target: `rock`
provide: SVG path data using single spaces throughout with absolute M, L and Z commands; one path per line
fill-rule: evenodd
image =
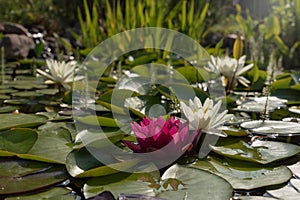
M 11 34 L 26 35 L 30 35 L 29 31 L 26 28 L 19 24 L 6 22 L 1 24 L 0 25 L 0 32 L 2 32 L 4 34 Z
M 33 51 L 35 47 L 35 43 L 34 43 L 33 39 L 25 35 L 9 34 L 5 34 L 2 39 L 1 46 L 3 46 L 5 50 L 5 58 L 8 60 L 15 60 L 27 58 L 28 54 L 29 56 L 30 51 Z

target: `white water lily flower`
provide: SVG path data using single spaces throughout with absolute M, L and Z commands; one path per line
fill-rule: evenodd
M 214 71 L 218 70 L 222 75 L 222 79 L 223 83 L 228 89 L 232 89 L 237 83 L 237 81 L 241 83 L 243 85 L 247 87 L 249 86 L 250 81 L 241 75 L 253 67 L 253 64 L 248 64 L 250 65 L 245 66 L 246 57 L 244 54 L 239 60 L 226 56 L 222 58 L 218 57 L 216 58 L 212 56 L 211 57 L 211 62 L 208 62 L 209 69 L 210 71 Z
M 45 83 L 52 84 L 57 84 L 62 86 L 66 89 L 70 89 L 70 86 L 67 84 L 71 82 L 80 80 L 84 78 L 83 76 L 75 76 L 76 70 L 77 68 L 76 63 L 72 62 L 66 62 L 64 61 L 60 62 L 52 59 L 48 59 L 47 61 L 46 59 L 46 65 L 49 70 L 49 73 L 39 69 L 37 69 L 37 72 L 44 77 L 48 79 Z
M 210 129 L 214 129 L 223 124 L 224 124 L 226 118 L 227 110 L 226 110 L 221 113 L 219 113 L 219 111 L 221 107 L 221 100 L 219 101 L 214 105 L 214 103 L 212 99 L 207 98 L 204 103 L 203 105 L 198 97 L 195 97 L 194 100 L 189 99 L 189 105 L 187 105 L 183 102 L 180 102 L 181 107 L 184 114 L 189 122 L 189 126 L 190 130 L 198 130 L 200 129 L 204 131 L 209 131 Z

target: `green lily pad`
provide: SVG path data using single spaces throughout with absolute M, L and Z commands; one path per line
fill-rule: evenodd
M 71 138 L 70 134 L 68 130 L 62 128 L 46 131 L 39 132 L 38 135 L 35 131 L 28 129 L 17 129 L 8 130 L 4 132 L 0 133 L 1 140 L 0 143 L 0 156 L 17 156 L 17 157 L 31 160 L 44 161 L 42 162 L 57 163 L 64 164 L 68 153 L 73 149 L 67 144 L 71 143 Z
M 271 134 L 283 136 L 290 136 L 291 134 L 295 135 L 300 134 L 300 124 L 298 123 L 292 122 L 288 122 L 272 120 L 268 120 L 264 121 L 260 120 L 255 120 L 257 121 L 251 121 L 242 123 L 241 126 L 242 128 L 247 129 L 254 133 L 268 135 L 266 134 Z
M 1 118 L 0 125 L 0 130 L 4 130 L 12 128 L 21 127 L 34 127 L 42 124 L 46 122 L 47 120 L 47 118 L 45 117 L 32 114 L 24 114 L 20 113 L 22 114 L 0 114 L 0 120 Z
M 1 95 L 0 93 L 0 100 L 5 100 L 10 99 L 10 96 L 6 95 Z
M 222 177 L 230 183 L 234 189 L 241 190 L 250 190 L 267 186 L 276 185 L 287 182 L 292 176 L 291 172 L 287 167 L 283 166 L 268 167 L 253 163 L 244 162 L 231 159 L 227 159 L 223 160 L 212 158 L 206 161 L 198 161 L 192 164 L 191 167 L 207 170 L 217 175 Z
M 2 150 L 18 154 L 22 154 L 26 153 L 30 150 L 37 140 L 38 135 L 37 135 L 36 131 L 29 129 L 16 129 L 12 130 L 8 130 L 0 133 L 0 150 Z
M 234 158 L 235 159 L 253 162 L 257 163 L 266 164 L 293 156 L 300 152 L 300 148 L 299 146 L 287 143 L 268 141 L 262 141 L 258 140 L 254 141 L 251 145 L 243 141 L 239 140 L 223 140 L 216 145 L 218 146 L 211 146 L 211 148 L 214 152 L 226 157 Z
M 36 90 L 35 92 L 39 93 L 37 94 L 50 95 L 54 95 L 58 93 L 60 91 L 57 89 L 44 89 L 40 90 Z
M 88 145 L 90 147 L 99 148 L 104 147 L 110 145 L 110 141 L 112 143 L 114 143 L 121 141 L 124 138 L 125 134 L 123 131 L 109 132 L 102 133 L 100 132 L 94 132 L 86 130 L 83 130 L 76 135 L 75 139 L 75 143 L 76 145 L 72 148 L 81 148 Z
M 0 189 L 1 187 L 0 193 L 1 195 L 14 194 L 26 192 L 31 192 L 35 190 L 42 189 L 61 182 L 68 178 L 68 175 L 63 166 L 57 166 L 51 165 L 45 166 L 45 164 L 41 163 L 23 160 L 11 160 L 9 164 L 4 161 L 0 162 L 0 166 L 3 176 L 0 176 Z
M 71 152 L 72 148 L 69 144 L 73 143 L 72 142 L 72 138 L 69 130 L 65 128 L 61 127 L 57 128 L 49 129 L 39 132 L 38 137 L 38 139 L 31 149 L 27 153 L 27 155 L 19 155 L 19 157 L 30 159 L 38 160 L 46 162 L 65 164 L 67 155 Z
M 14 111 L 18 109 L 20 107 L 16 106 L 2 106 L 4 107 L 0 107 L 0 113 L 9 113 Z
M 117 173 L 122 169 L 126 170 L 127 169 L 131 167 L 132 167 L 138 163 L 138 160 L 129 160 L 120 162 L 116 160 L 113 156 L 107 153 L 103 152 L 102 152 L 100 148 L 97 152 L 98 156 L 101 155 L 101 157 L 106 159 L 105 160 L 110 163 L 103 164 L 92 155 L 84 148 L 81 149 L 72 151 L 67 157 L 67 161 L 66 165 L 67 169 L 71 176 L 79 178 L 87 177 L 91 177 L 104 176 Z
M 275 190 L 267 190 L 268 193 L 272 195 L 272 196 L 280 199 L 289 200 L 298 200 L 300 196 L 300 192 L 293 188 L 294 187 L 288 186 L 283 186 L 285 187 Z
M 17 97 L 31 97 L 42 96 L 42 94 L 38 93 L 35 91 L 24 91 L 20 92 L 16 92 L 11 94 L 12 96 Z
M 167 106 L 161 103 L 161 101 L 160 97 L 156 96 L 144 95 L 140 95 L 142 96 L 127 98 L 125 101 L 125 107 L 131 108 L 131 112 L 132 111 L 134 110 L 139 112 L 138 115 L 141 116 L 139 113 L 143 113 L 141 114 L 144 115 L 154 117 L 158 117 L 164 115 L 166 115 L 167 111 L 163 108 L 166 108 Z M 157 108 L 155 111 L 155 107 Z
M 120 173 L 110 175 L 106 176 L 93 178 L 87 181 L 83 188 L 83 192 L 85 197 L 88 198 L 95 196 L 102 192 L 106 191 L 110 191 L 116 198 L 120 193 L 127 194 L 140 194 L 150 196 L 155 196 L 155 193 L 153 188 L 149 187 L 149 183 L 145 182 L 142 182 L 141 179 L 143 179 L 144 175 L 142 174 L 129 174 L 120 172 Z M 153 177 L 152 180 L 154 181 Z
M 199 199 L 200 196 L 202 200 L 220 199 L 224 200 L 229 199 L 232 197 L 233 190 L 231 185 L 227 181 L 222 178 L 207 171 L 203 170 L 185 167 L 177 165 L 173 165 L 173 166 L 166 170 L 162 177 L 164 184 L 161 191 L 161 187 L 157 196 L 163 198 L 175 200 L 187 199 Z
M 49 167 L 49 164 L 35 161 L 32 161 L 15 158 L 14 159 L 10 158 L 3 158 L 3 156 L 0 160 L 0 177 L 11 177 L 24 176 Z
M 31 100 L 27 99 L 10 99 L 12 100 L 9 99 L 7 100 L 5 100 L 4 103 L 14 105 L 19 105 L 30 104 L 31 102 Z
M 99 126 L 110 127 L 119 127 L 123 124 L 115 119 L 110 118 L 106 117 L 96 116 L 87 116 L 76 119 L 78 120 L 78 121 L 84 124 L 95 126 Z
M 230 136 L 234 136 L 238 137 L 247 136 L 249 133 L 245 130 L 238 128 L 231 127 L 227 126 L 223 126 L 221 130 L 225 132 L 226 134 Z
M 0 94 L 9 94 L 13 93 L 18 92 L 18 90 L 10 89 L 2 89 L 1 91 L 0 89 Z
M 54 200 L 75 200 L 76 198 L 77 197 L 73 194 L 71 194 L 71 191 L 67 189 L 59 187 L 55 187 L 49 190 L 34 194 L 28 195 L 22 195 L 14 197 L 9 197 L 5 199 L 8 200 L 26 200 L 41 199 L 45 200 L 49 199 Z
M 99 98 L 96 102 L 96 103 L 101 105 L 108 109 L 113 111 L 113 112 L 122 114 L 126 114 L 124 111 L 124 104 L 126 99 L 135 96 L 137 96 L 137 93 L 133 91 L 124 89 L 113 89 L 115 90 L 110 90 L 106 92 L 102 95 Z

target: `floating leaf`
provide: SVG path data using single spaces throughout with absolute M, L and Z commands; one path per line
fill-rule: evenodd
M 288 167 L 293 173 L 295 175 L 299 178 L 300 178 L 300 161 L 296 163 L 296 164 L 288 166 Z
M 300 152 L 300 148 L 299 146 L 287 143 L 269 141 L 265 141 L 255 140 L 251 145 L 241 140 L 224 140 L 218 142 L 217 146 L 210 146 L 214 152 L 226 157 L 234 158 L 235 159 L 253 162 L 257 163 L 266 164 L 293 156 Z
M 20 107 L 16 106 L 2 106 L 4 107 L 0 107 L 0 113 L 9 113 L 14 111 L 18 109 Z
M 240 196 L 239 195 L 238 200 L 275 200 L 275 199 L 270 197 L 256 196 Z
M 12 130 L 8 130 L 0 133 L 0 150 L 8 151 L 9 152 L 22 154 L 26 153 L 30 150 L 37 140 L 38 135 L 37 135 L 36 131 L 29 129 L 16 129 Z
M 222 177 L 230 183 L 234 189 L 239 190 L 250 190 L 267 186 L 276 185 L 287 182 L 292 176 L 291 172 L 287 167 L 283 166 L 271 167 L 263 166 L 258 164 L 238 161 L 231 159 L 225 159 L 223 160 L 212 158 L 206 161 L 198 161 L 192 164 L 191 167 L 198 168 L 209 171 L 217 175 Z
M 138 179 L 142 179 L 144 175 L 142 174 L 132 174 L 132 175 L 125 173 L 119 172 L 121 173 L 101 177 L 93 178 L 87 181 L 83 188 L 83 192 L 85 197 L 88 198 L 95 196 L 102 192 L 106 191 L 110 191 L 116 198 L 119 194 L 123 193 L 128 194 L 140 194 L 150 196 L 155 196 L 155 193 L 153 188 L 149 187 L 149 183 L 142 182 L 142 181 Z
M 116 120 L 116 119 L 104 117 L 98 116 L 86 116 L 84 117 L 78 118 L 77 120 L 82 123 L 89 125 L 96 126 L 114 127 L 118 127 L 122 126 L 122 123 Z
M 33 97 L 42 96 L 42 94 L 38 93 L 35 91 L 24 91 L 20 92 L 16 92 L 11 94 L 12 96 L 17 97 Z
M 227 135 L 232 136 L 240 137 L 243 136 L 247 136 L 248 134 L 248 132 L 242 129 L 238 128 L 231 127 L 227 126 L 225 126 L 220 130 L 224 131 Z
M 0 125 L 0 130 L 2 130 L 19 127 L 32 127 L 40 125 L 46 122 L 47 120 L 47 118 L 45 117 L 32 114 L 0 114 L 0 120 L 1 118 Z
M 275 190 L 267 190 L 268 193 L 272 195 L 272 196 L 280 199 L 289 200 L 298 200 L 300 196 L 300 192 L 297 191 L 297 190 L 290 186 L 283 186 L 285 187 Z
M 137 164 L 138 160 L 129 160 L 120 162 L 115 159 L 110 153 L 107 153 L 101 150 L 102 149 L 97 150 L 93 149 L 93 153 L 96 153 L 98 157 L 101 157 L 101 159 L 105 159 L 105 161 L 109 163 L 107 163 L 103 164 L 90 153 L 87 149 L 83 148 L 81 149 L 72 151 L 67 157 L 67 164 L 66 166 L 69 173 L 74 177 L 80 178 L 87 177 L 91 177 L 104 176 L 117 173 L 122 169 L 126 170 L 127 169 Z
M 242 123 L 241 126 L 241 127 L 249 130 L 254 133 L 267 135 L 270 134 L 278 135 L 283 136 L 287 136 L 300 134 L 300 124 L 298 123 L 292 122 L 288 122 L 272 120 L 267 120 L 263 121 L 261 120 L 257 120 L 255 121 L 251 121 Z
M 22 160 L 18 160 L 4 161 L 0 162 L 1 173 L 4 174 L 0 178 L 0 194 L 13 194 L 27 192 L 31 192 L 35 190 L 41 189 L 58 183 L 63 181 L 68 178 L 68 174 L 65 170 L 64 166 L 45 165 L 44 163 L 40 163 L 31 161 Z M 11 171 L 13 168 L 13 173 Z
M 37 92 L 39 94 L 50 95 L 54 95 L 58 93 L 60 91 L 57 89 L 45 89 L 41 90 L 38 90 L 34 91 Z
M 201 200 L 222 199 L 222 200 L 231 199 L 233 190 L 230 184 L 222 178 L 211 173 L 203 170 L 190 168 L 177 165 L 173 165 L 163 174 L 162 179 L 163 180 L 171 179 L 180 181 L 183 184 L 180 186 L 175 188 L 170 185 L 168 189 L 158 194 L 157 196 L 163 198 L 175 200 L 181 200 L 186 198 L 189 199 L 199 199 L 201 196 Z
M 76 198 L 77 197 L 73 194 L 71 194 L 71 191 L 67 189 L 59 187 L 55 187 L 53 188 L 39 193 L 27 195 L 22 195 L 14 197 L 9 197 L 5 199 L 8 200 L 26 200 L 41 199 L 46 200 L 44 199 L 61 200 L 75 200 Z
M 0 133 L 1 140 L 0 143 L 0 156 L 16 156 L 21 158 L 40 161 L 54 163 L 60 163 L 64 165 L 67 154 L 72 150 L 67 144 L 71 142 L 71 138 L 70 134 L 68 130 L 62 128 L 41 132 L 37 134 L 35 131 L 28 129 L 17 129 L 10 130 Z

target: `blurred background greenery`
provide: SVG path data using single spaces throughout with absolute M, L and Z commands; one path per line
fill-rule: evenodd
M 16 0 L 12 1 L 0 0 L 0 22 L 12 22 L 19 23 L 28 28 L 37 26 L 42 28 L 48 36 L 56 36 L 68 51 L 74 52 L 80 49 L 83 56 L 92 48 L 107 38 L 122 31 L 134 28 L 152 26 L 163 27 L 183 32 L 196 40 L 204 46 L 211 55 L 231 54 L 233 42 L 239 34 L 244 42 L 244 52 L 250 60 L 264 70 L 271 61 L 287 69 L 300 67 L 300 54 L 300 0 L 208 0 L 204 1 L 190 0 L 68 0 Z

